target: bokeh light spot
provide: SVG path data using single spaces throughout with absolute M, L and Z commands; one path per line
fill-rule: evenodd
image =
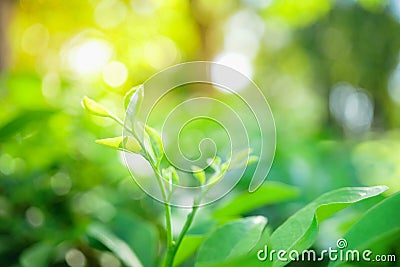
M 22 49 L 27 53 L 31 55 L 36 55 L 44 51 L 47 47 L 50 36 L 49 32 L 46 27 L 41 24 L 37 23 L 37 24 L 32 25 L 25 30 L 22 37 Z
M 112 56 L 113 50 L 110 44 L 104 40 L 98 39 L 91 39 L 72 47 L 68 55 L 68 63 L 70 68 L 78 75 L 83 75 L 81 76 L 90 75 L 94 75 L 100 72 L 104 66 Z
M 114 28 L 122 23 L 126 18 L 127 14 L 127 10 L 126 6 L 123 2 L 116 0 L 103 0 L 96 6 L 94 14 L 95 20 L 98 25 L 103 28 L 107 29 Z
M 251 62 L 248 57 L 242 54 L 231 52 L 223 52 L 216 57 L 214 61 L 217 63 L 230 67 L 238 71 L 250 79 L 242 79 L 238 80 L 235 86 L 235 90 L 238 91 L 243 89 L 249 84 L 253 74 L 253 67 Z M 211 72 L 211 78 L 213 83 L 220 84 L 224 84 L 224 80 L 234 78 L 232 77 L 225 77 L 224 73 L 219 73 L 218 69 L 212 67 Z M 228 91 L 220 89 L 221 91 L 229 93 Z
M 71 187 L 71 182 L 70 178 L 67 174 L 63 173 L 57 173 L 57 174 L 51 177 L 50 181 L 51 187 L 53 191 L 55 194 L 60 196 L 65 195 L 70 191 Z
M 104 66 L 102 73 L 102 76 L 105 83 L 112 87 L 118 87 L 125 83 L 127 79 L 128 75 L 128 71 L 126 67 L 123 63 L 117 61 L 113 61 Z
M 151 66 L 156 69 L 161 69 L 169 66 L 174 63 L 177 58 L 178 54 L 178 50 L 174 42 L 170 39 L 162 36 L 158 36 L 158 37 L 152 40 L 147 42 L 144 47 L 144 56 L 147 63 Z
M 35 207 L 31 207 L 26 210 L 25 214 L 27 222 L 34 227 L 39 227 L 43 224 L 44 220 L 44 215 L 42 211 L 39 208 Z
M 86 263 L 86 259 L 83 253 L 79 250 L 73 248 L 68 251 L 65 256 L 65 260 L 70 267 L 84 267 Z
M 335 86 L 331 91 L 329 100 L 331 113 L 340 124 L 347 130 L 354 133 L 361 133 L 370 129 L 373 119 L 374 109 L 372 101 L 365 91 L 359 88 L 357 89 L 348 84 L 343 83 Z

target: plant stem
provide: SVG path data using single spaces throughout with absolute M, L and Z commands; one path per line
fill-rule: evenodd
M 166 189 L 163 182 L 163 178 L 160 173 L 159 169 L 147 156 L 143 155 L 147 159 L 151 166 L 156 176 L 156 179 L 161 191 L 163 199 L 165 210 L 166 223 L 167 245 L 167 252 L 164 264 L 165 267 L 172 267 L 174 260 L 176 254 L 181 244 L 183 239 L 190 227 L 193 221 L 195 215 L 198 208 L 196 200 L 191 211 L 188 215 L 184 225 L 181 231 L 176 243 L 174 242 L 173 237 L 172 229 L 171 210 L 171 206 L 168 198 L 166 193 Z M 132 133 L 139 143 L 139 144 L 145 152 L 145 147 L 143 143 L 142 143 L 133 129 L 127 128 L 124 124 L 119 118 L 115 116 L 111 116 L 115 121 L 121 125 L 127 130 Z
M 163 181 L 162 175 L 161 175 L 158 167 L 144 154 L 142 155 L 147 159 L 153 170 L 156 176 L 156 179 L 159 187 L 161 191 L 162 196 L 165 209 L 166 221 L 167 244 L 168 249 L 169 249 L 174 246 L 173 241 L 172 227 L 171 218 L 171 206 L 168 199 Z M 115 120 L 119 123 L 135 137 L 141 147 L 143 151 L 145 151 L 145 147 L 136 133 L 133 129 L 126 128 L 122 121 L 117 117 L 115 117 Z
M 180 245 L 181 245 L 183 239 L 190 227 L 192 223 L 196 213 L 198 209 L 198 207 L 196 204 L 192 207 L 192 211 L 188 214 L 186 221 L 178 238 L 176 244 L 175 244 L 171 247 L 168 249 L 165 261 L 165 267 L 172 267 L 173 265 L 174 259 L 178 250 Z
M 149 161 L 156 175 L 157 181 L 161 191 L 165 208 L 166 222 L 167 243 L 168 248 L 172 247 L 173 245 L 172 225 L 171 220 L 171 207 L 167 197 L 166 192 L 163 181 L 163 179 L 156 166 L 150 161 Z

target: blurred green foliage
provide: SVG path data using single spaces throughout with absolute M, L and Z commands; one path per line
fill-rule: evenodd
M 344 186 L 371 186 L 380 184 L 389 186 L 386 196 L 400 190 L 400 65 L 399 60 L 400 38 L 400 3 L 396 0 L 303 0 L 181 1 L 141 0 L 88 0 L 54 1 L 4 0 L 0 4 L 0 266 L 129 266 L 129 260 L 121 261 L 115 244 L 124 244 L 132 249 L 144 266 L 159 266 L 159 240 L 165 240 L 162 206 L 144 194 L 129 175 L 117 152 L 95 144 L 93 140 L 121 135 L 121 130 L 110 121 L 85 114 L 80 103 L 83 95 L 90 95 L 123 118 L 123 95 L 133 86 L 141 83 L 157 71 L 177 63 L 194 60 L 214 60 L 231 63 L 251 76 L 264 92 L 274 113 L 278 136 L 276 157 L 268 179 L 283 182 L 298 188 L 301 195 L 289 203 L 276 203 L 287 199 L 283 193 L 278 200 L 259 197 L 249 208 L 237 206 L 233 217 L 263 215 L 268 218 L 268 227 L 274 229 L 298 209 L 324 192 Z M 322 249 L 344 234 L 365 211 L 385 197 L 379 196 L 359 204 L 326 221 L 314 246 Z M 199 212 L 193 229 L 203 234 L 188 235 L 185 247 L 196 251 L 205 233 L 216 227 L 214 222 L 204 222 L 218 206 L 222 207 L 220 213 L 233 214 L 235 210 L 228 210 L 231 202 L 241 198 L 249 180 L 245 178 L 229 196 Z M 387 252 L 398 252 L 398 230 L 396 237 L 381 246 Z M 173 213 L 174 222 L 179 226 L 185 215 L 185 210 L 175 209 Z M 182 253 L 179 260 L 192 267 L 194 258 L 185 258 Z M 376 205 L 361 220 L 379 213 Z M 291 187 L 284 191 L 289 197 L 297 195 Z M 357 230 L 350 230 L 349 236 L 357 236 Z M 386 209 L 388 200 L 379 204 Z

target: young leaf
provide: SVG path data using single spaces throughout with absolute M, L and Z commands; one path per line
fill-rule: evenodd
M 165 168 L 167 169 L 162 169 L 162 176 L 170 185 L 172 182 L 172 176 L 171 169 L 169 168 Z
M 214 171 L 218 172 L 220 169 L 221 162 L 221 158 L 217 156 L 213 159 L 211 158 L 207 160 L 208 164 L 210 164 L 210 166 Z
M 144 94 L 144 89 L 143 85 L 140 85 L 133 88 L 129 91 L 125 97 L 124 101 L 125 109 L 126 109 L 129 116 L 132 121 L 132 123 L 137 114 L 143 100 Z
M 125 136 L 123 142 L 123 149 L 134 153 L 138 153 L 141 152 L 142 149 L 140 145 L 137 140 L 133 137 L 129 136 Z
M 266 217 L 258 216 L 256 217 L 248 217 L 230 222 L 219 227 L 206 238 L 199 250 L 196 262 L 196 267 L 214 266 L 218 266 L 218 264 L 240 256 L 245 255 L 254 248 L 254 247 L 258 242 L 261 236 L 267 222 Z
M 393 216 L 398 212 L 400 205 L 400 193 L 397 193 L 380 202 L 366 212 L 360 220 L 353 225 L 343 237 L 347 242 L 348 246 L 343 249 L 343 253 L 349 250 L 355 250 L 362 251 L 368 248 L 375 243 L 379 242 L 382 244 L 390 237 L 400 237 L 400 216 Z M 329 266 L 336 266 L 341 262 L 331 262 Z
M 246 165 L 249 165 L 258 161 L 260 159 L 256 156 L 252 155 L 253 156 L 249 156 L 248 161 L 247 159 Z
M 233 168 L 240 168 L 246 165 L 250 158 L 251 149 L 244 149 L 244 150 L 237 152 L 232 158 L 230 164 L 232 167 Z
M 214 215 L 218 217 L 225 216 L 236 216 L 244 214 L 262 206 L 281 202 L 295 198 L 299 195 L 299 190 L 291 186 L 282 183 L 269 181 L 263 184 L 258 190 L 252 193 L 244 192 L 236 197 L 227 204 L 216 211 Z
M 147 142 L 150 147 L 150 151 L 148 151 L 155 165 L 158 166 L 162 158 L 164 153 L 163 151 L 163 147 L 161 138 L 158 132 L 154 129 L 149 126 L 145 125 L 145 138 Z
M 226 162 L 219 166 L 219 167 L 216 171 L 211 177 L 208 182 L 209 185 L 212 185 L 218 182 L 223 178 L 227 171 L 229 167 L 229 164 Z
M 196 166 L 192 166 L 193 176 L 199 181 L 200 185 L 204 185 L 204 184 L 206 180 L 206 176 L 204 170 L 203 170 Z
M 141 263 L 136 255 L 124 241 L 120 239 L 107 229 L 107 228 L 100 224 L 92 224 L 88 227 L 87 232 L 89 236 L 96 239 L 102 243 L 120 259 L 126 266 L 131 267 L 143 267 L 142 263 Z
M 125 94 L 124 99 L 124 106 L 125 110 L 128 108 L 131 101 L 134 95 L 138 90 L 139 89 L 144 86 L 142 84 L 140 85 L 135 86 L 132 88 Z
M 124 136 L 126 137 L 118 136 L 120 137 L 109 138 L 96 140 L 96 143 L 99 144 L 119 150 L 127 151 L 135 153 L 139 153 L 142 150 L 140 145 L 139 144 L 136 139 L 130 136 Z
M 103 106 L 95 101 L 91 99 L 86 96 L 83 97 L 82 103 L 83 107 L 89 112 L 94 115 L 104 117 L 110 117 L 111 115 L 111 113 Z
M 179 176 L 176 170 L 173 166 L 168 167 L 171 169 L 172 180 L 174 184 L 179 184 Z
M 374 187 L 352 187 L 339 189 L 326 193 L 322 195 L 302 209 L 297 212 L 288 219 L 272 233 L 270 242 L 271 248 L 277 251 L 282 250 L 289 251 L 296 250 L 300 253 L 304 250 L 309 248 L 314 242 L 317 236 L 319 223 L 333 214 L 359 201 L 378 195 L 388 189 L 384 186 L 376 186 Z M 273 266 L 283 266 L 289 263 L 289 261 L 282 262 L 275 259 Z

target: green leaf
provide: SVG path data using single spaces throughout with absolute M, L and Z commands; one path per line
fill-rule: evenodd
M 196 251 L 199 247 L 203 241 L 205 237 L 203 236 L 193 235 L 188 235 L 183 238 L 183 239 L 181 244 L 178 249 L 177 253 L 175 257 L 174 264 L 173 266 L 179 266 L 187 259 L 196 252 Z
M 127 113 L 132 121 L 132 126 L 134 129 L 133 125 L 133 122 L 137 114 L 143 100 L 144 94 L 144 88 L 142 84 L 131 89 L 126 95 L 124 100 L 124 104 L 125 108 L 127 111 Z
M 196 166 L 192 166 L 193 176 L 199 181 L 200 185 L 204 185 L 204 184 L 206 180 L 206 176 L 204 170 L 203 170 Z
M 207 184 L 212 185 L 220 181 L 226 173 L 229 167 L 229 163 L 228 165 L 226 161 L 225 163 L 222 164 L 211 177 L 208 181 Z
M 110 117 L 112 116 L 110 112 L 102 105 L 93 100 L 86 96 L 83 97 L 82 103 L 83 107 L 90 113 L 97 116 L 106 117 Z
M 179 176 L 176 170 L 173 166 L 168 167 L 171 169 L 172 180 L 174 184 L 179 184 Z
M 226 216 L 233 216 L 242 215 L 255 209 L 269 204 L 277 203 L 291 199 L 295 198 L 299 195 L 299 191 L 295 188 L 291 186 L 277 182 L 271 182 L 271 181 L 263 184 L 259 189 L 252 193 L 246 191 L 242 193 L 229 202 L 229 203 L 215 211 L 214 215 L 217 217 Z
M 46 243 L 41 242 L 34 245 L 23 251 L 20 257 L 20 262 L 23 267 L 29 267 L 33 266 L 38 267 L 45 267 L 49 265 L 51 255 L 54 247 Z
M 223 262 L 219 262 L 218 264 L 209 266 L 210 267 L 269 267 L 273 264 L 268 261 L 260 261 L 257 256 L 258 252 L 264 249 L 266 244 L 267 244 L 271 234 L 271 230 L 267 227 L 266 227 L 263 232 L 258 242 L 251 251 L 246 254 L 231 258 Z
M 148 153 L 149 153 L 151 158 L 156 166 L 158 166 L 164 154 L 163 149 L 162 141 L 160 136 L 158 132 L 154 129 L 149 126 L 145 125 L 145 139 L 147 142 L 148 146 L 150 146 Z
M 32 122 L 37 121 L 42 121 L 54 114 L 54 111 L 50 110 L 28 110 L 30 111 L 25 111 L 21 113 L 1 126 L 0 129 L 0 142 L 4 141 L 11 137 L 20 132 L 28 125 Z
M 355 250 L 362 251 L 369 248 L 376 243 L 383 244 L 392 238 L 400 237 L 400 216 L 397 216 L 400 205 L 400 192 L 380 202 L 366 212 L 359 221 L 354 224 L 343 237 L 347 242 L 347 247 L 343 248 L 344 253 L 349 250 Z M 337 266 L 340 262 L 331 262 L 329 266 Z
M 104 226 L 101 224 L 95 223 L 88 226 L 87 232 L 89 236 L 96 239 L 105 245 L 117 257 L 128 267 L 143 267 L 142 263 L 141 263 L 136 255 L 125 242 L 116 236 L 111 232 Z
M 142 87 L 144 86 L 142 84 L 140 85 L 135 86 L 132 88 L 125 94 L 124 99 L 124 106 L 125 110 L 128 109 L 130 103 L 133 98 L 134 94 Z
M 218 263 L 226 261 L 233 258 L 245 255 L 251 251 L 260 239 L 265 226 L 267 222 L 266 218 L 261 216 L 250 217 L 230 222 L 219 227 L 206 238 L 199 250 L 196 263 L 196 267 L 213 266 L 218 266 Z
M 123 211 L 119 211 L 115 217 L 111 221 L 107 222 L 107 225 L 117 237 L 124 241 L 135 253 L 140 261 L 145 267 L 150 266 L 155 266 L 156 259 L 158 255 L 159 243 L 158 229 L 152 224 L 138 217 L 134 214 Z
M 219 171 L 220 169 L 221 162 L 221 158 L 217 156 L 213 159 L 211 158 L 207 160 L 207 163 L 211 165 L 209 166 L 215 171 Z
M 304 250 L 309 248 L 314 242 L 317 236 L 319 223 L 333 214 L 359 201 L 378 195 L 388 189 L 384 186 L 376 186 L 374 187 L 352 187 L 338 189 L 324 194 L 319 197 L 305 207 L 294 214 L 272 233 L 270 244 L 271 249 L 278 251 L 283 250 L 287 251 L 296 250 L 300 253 Z M 289 261 L 283 262 L 274 259 L 274 266 L 283 266 L 289 263 Z
M 233 168 L 238 168 L 242 167 L 246 165 L 249 159 L 251 151 L 251 149 L 245 149 L 235 153 L 230 162 L 230 164 L 232 167 Z
M 179 177 L 176 170 L 173 166 L 169 166 L 168 168 L 162 170 L 162 172 L 163 176 L 168 183 L 178 184 L 179 182 Z
M 142 150 L 140 145 L 139 144 L 136 139 L 130 136 L 126 136 L 124 137 L 120 136 L 120 137 L 109 138 L 96 140 L 96 143 L 99 144 L 119 150 L 132 152 L 134 153 L 138 153 Z

